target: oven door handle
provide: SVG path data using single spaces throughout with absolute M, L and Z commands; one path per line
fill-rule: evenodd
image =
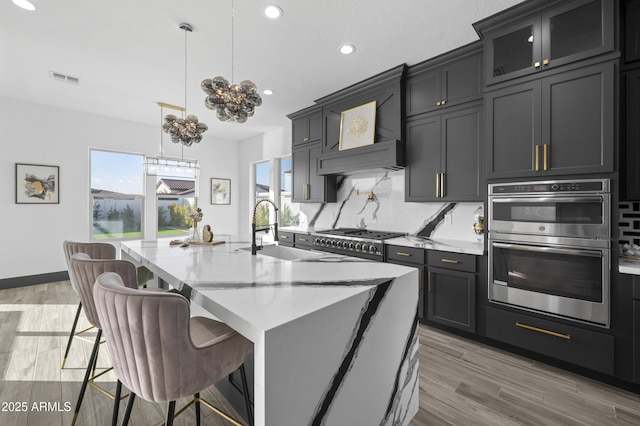
M 603 203 L 604 198 L 600 196 L 569 197 L 522 197 L 498 198 L 494 196 L 492 199 L 492 203 L 498 204 L 505 203 L 530 203 L 553 202 L 563 202 L 567 203 L 572 202 L 594 202 Z
M 559 254 L 573 255 L 593 257 L 602 257 L 602 250 L 587 250 L 573 249 L 549 247 L 532 246 L 516 244 L 511 244 L 496 242 L 492 242 L 493 247 L 526 251 L 546 253 Z

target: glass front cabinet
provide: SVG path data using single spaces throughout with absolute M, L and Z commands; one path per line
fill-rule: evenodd
M 609 0 L 576 0 L 557 2 L 558 6 L 501 27 L 489 30 L 484 34 L 486 58 L 485 67 L 486 85 L 488 85 L 516 78 L 614 50 L 614 2 Z

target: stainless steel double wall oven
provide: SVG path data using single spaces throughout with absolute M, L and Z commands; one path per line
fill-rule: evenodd
M 488 214 L 489 287 L 488 296 L 490 301 L 537 312 L 608 328 L 610 324 L 611 214 L 610 183 L 608 179 L 575 180 L 504 183 L 490 184 Z

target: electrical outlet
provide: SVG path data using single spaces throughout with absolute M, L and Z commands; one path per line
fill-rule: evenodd
M 452 225 L 452 215 L 450 214 L 445 214 L 444 219 L 444 223 L 447 225 Z

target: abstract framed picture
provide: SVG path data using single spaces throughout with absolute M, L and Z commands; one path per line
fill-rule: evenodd
M 231 180 L 222 178 L 211 178 L 211 204 L 216 205 L 230 205 L 230 190 Z
M 57 166 L 16 163 L 16 204 L 58 204 L 60 191 L 59 182 L 59 167 Z
M 373 144 L 375 135 L 376 101 L 373 101 L 366 104 L 341 112 L 339 150 L 345 150 L 367 145 Z

